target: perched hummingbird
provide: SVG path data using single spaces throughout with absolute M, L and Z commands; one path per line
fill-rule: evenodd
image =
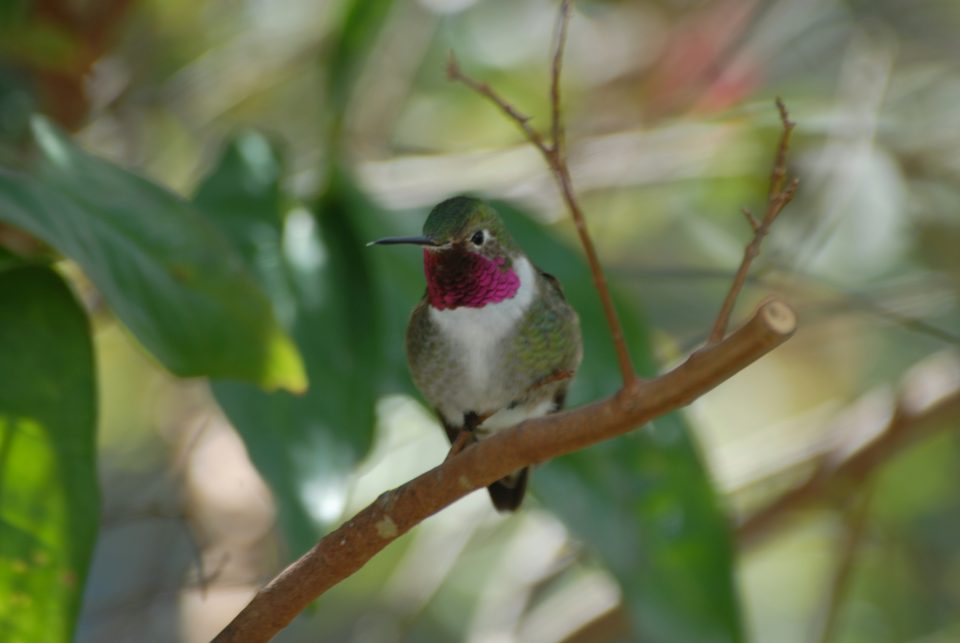
M 470 440 L 482 439 L 497 431 L 562 408 L 568 385 L 581 361 L 582 345 L 578 315 L 567 302 L 556 279 L 535 267 L 509 234 L 500 216 L 487 204 L 475 198 L 455 197 L 436 205 L 424 223 L 422 236 L 380 239 L 374 244 L 415 244 L 423 247 L 426 292 L 412 313 L 406 333 L 406 351 L 414 383 L 437 412 L 452 444 L 462 431 L 470 431 Z M 524 497 L 529 472 L 526 467 L 488 486 L 494 507 L 500 511 L 516 510 Z

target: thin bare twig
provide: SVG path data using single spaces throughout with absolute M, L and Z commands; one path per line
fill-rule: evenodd
M 798 186 L 798 181 L 795 177 L 784 186 L 786 179 L 786 158 L 793 129 L 795 125 L 789 118 L 788 111 L 779 96 L 776 100 L 782 126 L 782 134 L 778 145 L 776 158 L 771 174 L 767 206 L 762 219 L 758 222 L 749 210 L 743 210 L 753 232 L 753 238 L 744 251 L 743 257 L 709 335 L 708 344 L 716 343 L 724 337 L 737 299 L 742 290 L 752 263 L 759 254 L 760 246 L 778 215 L 792 199 Z
M 625 340 L 623 330 L 609 291 L 608 285 L 587 227 L 583 213 L 575 194 L 564 151 L 564 138 L 560 105 L 560 79 L 563 53 L 570 10 L 570 0 L 565 0 L 561 6 L 551 70 L 551 103 L 553 142 L 548 145 L 541 134 L 529 124 L 529 119 L 488 85 L 472 78 L 463 72 L 452 52 L 448 61 L 447 74 L 451 81 L 460 82 L 496 105 L 506 116 L 520 127 L 528 140 L 543 156 L 560 188 L 561 194 L 573 219 L 581 244 L 584 249 L 591 273 L 612 337 L 624 386 L 628 388 L 638 379 Z
M 501 97 L 486 83 L 476 81 L 462 72 L 455 54 L 451 51 L 448 58 L 446 72 L 449 80 L 462 83 L 495 104 L 507 117 L 519 126 L 529 141 L 544 155 L 551 155 L 550 148 L 546 143 L 540 133 L 529 124 L 530 118 L 517 110 L 514 106 Z
M 522 468 L 622 435 L 694 400 L 787 340 L 795 330 L 795 315 L 785 303 L 768 301 L 741 327 L 722 342 L 695 353 L 675 369 L 651 381 L 638 381 L 607 399 L 569 411 L 530 420 L 471 445 L 433 469 L 387 493 L 323 539 L 258 592 L 252 600 L 215 639 L 215 643 L 267 641 L 320 595 L 359 569 L 379 551 L 420 522 L 464 496 Z
M 550 91 L 551 111 L 552 147 L 553 153 L 557 160 L 558 164 L 565 164 L 565 135 L 561 109 L 560 84 L 563 54 L 565 47 L 570 14 L 570 0 L 564 0 L 558 17 L 551 69 L 551 87 Z
M 776 158 L 771 172 L 770 185 L 768 196 L 768 201 L 776 198 L 783 190 L 783 184 L 786 179 L 786 157 L 789 150 L 790 139 L 795 126 L 794 122 L 790 121 L 788 112 L 782 99 L 778 96 L 775 100 L 782 126 L 782 133 Z

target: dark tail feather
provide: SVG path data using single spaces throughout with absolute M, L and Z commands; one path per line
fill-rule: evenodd
M 488 490 L 493 504 L 497 511 L 503 512 L 514 511 L 518 509 L 525 495 L 529 473 L 529 468 L 524 468 L 488 486 Z

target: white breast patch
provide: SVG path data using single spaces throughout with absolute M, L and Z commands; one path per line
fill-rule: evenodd
M 530 306 L 536 294 L 537 284 L 533 267 L 527 258 L 521 256 L 512 263 L 521 284 L 512 298 L 478 308 L 464 307 L 444 310 L 430 308 L 431 319 L 455 349 L 461 351 L 467 380 L 464 384 L 464 398 L 472 400 L 475 406 L 468 410 L 481 411 L 487 391 L 491 389 L 491 379 L 497 375 L 492 372 L 501 349 L 500 343 L 515 327 Z

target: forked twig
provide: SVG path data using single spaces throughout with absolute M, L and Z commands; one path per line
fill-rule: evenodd
M 759 254 L 761 244 L 779 214 L 792 199 L 798 186 L 798 179 L 794 178 L 784 187 L 786 179 L 786 159 L 792 131 L 795 125 L 789 118 L 787 110 L 782 100 L 778 96 L 776 103 L 782 125 L 782 134 L 778 145 L 776 158 L 771 174 L 767 205 L 763 217 L 759 220 L 747 209 L 742 210 L 753 232 L 753 238 L 746 247 L 740 264 L 709 335 L 708 344 L 718 343 L 724 336 L 738 296 L 742 290 L 752 263 Z
M 560 79 L 562 67 L 562 56 L 565 44 L 571 4 L 570 0 L 565 0 L 561 5 L 552 57 L 550 98 L 551 102 L 551 122 L 552 142 L 548 144 L 540 133 L 529 124 L 530 119 L 485 83 L 473 79 L 461 70 L 455 55 L 451 52 L 447 67 L 449 80 L 462 83 L 497 106 L 509 119 L 516 123 L 531 144 L 542 154 L 556 181 L 573 220 L 588 262 L 595 287 L 598 292 L 615 348 L 623 382 L 625 389 L 636 382 L 637 378 L 616 310 L 581 208 L 574 192 L 571 177 L 564 153 L 564 134 L 560 104 Z

